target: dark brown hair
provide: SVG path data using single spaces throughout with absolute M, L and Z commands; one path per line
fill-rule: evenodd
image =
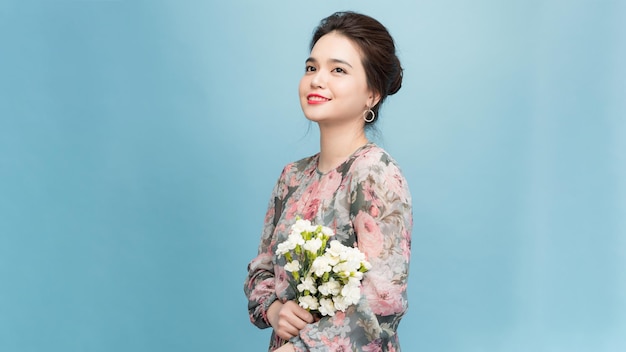
M 323 19 L 314 31 L 310 46 L 311 51 L 321 37 L 332 32 L 336 32 L 348 38 L 358 45 L 362 54 L 362 61 L 366 74 L 368 87 L 380 95 L 380 101 L 372 108 L 377 118 L 369 124 L 375 122 L 378 118 L 378 110 L 387 96 L 395 94 L 401 87 L 403 74 L 403 69 L 397 56 L 394 41 L 385 26 L 372 17 L 350 11 L 344 12 L 337 12 Z

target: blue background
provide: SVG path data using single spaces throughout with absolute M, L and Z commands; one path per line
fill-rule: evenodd
M 296 95 L 311 32 L 320 19 L 337 10 L 355 9 L 378 18 L 392 31 L 405 69 L 404 87 L 383 106 L 377 141 L 400 162 L 413 192 L 415 221 L 409 292 L 411 308 L 399 328 L 405 351 L 626 351 L 626 21 L 625 1 L 494 0 L 348 1 L 0 1 L 0 351 L 265 351 L 270 333 L 249 324 L 242 287 L 248 261 L 256 254 L 265 208 L 274 183 L 285 163 L 317 152 L 317 129 L 303 118 Z

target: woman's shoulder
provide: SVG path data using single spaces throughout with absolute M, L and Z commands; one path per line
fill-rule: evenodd
M 353 169 L 369 169 L 373 167 L 376 168 L 391 168 L 400 170 L 399 166 L 396 160 L 383 148 L 371 142 L 367 147 L 362 149 L 355 159 L 353 165 Z
M 305 157 L 298 160 L 287 163 L 283 168 L 282 172 L 282 176 L 285 177 L 293 176 L 294 174 L 303 175 L 301 174 L 313 173 L 315 172 L 319 153 Z
M 399 165 L 393 157 L 384 149 L 376 145 L 373 145 L 366 150 L 354 161 L 352 170 L 353 174 L 352 180 L 357 183 L 365 182 L 371 185 L 376 184 L 388 191 L 392 191 L 410 203 L 410 193 L 406 179 Z

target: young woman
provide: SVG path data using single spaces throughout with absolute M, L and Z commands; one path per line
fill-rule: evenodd
M 270 199 L 257 257 L 250 262 L 244 290 L 249 301 L 248 307 L 251 321 L 260 328 L 273 327 L 269 351 L 400 351 L 397 327 L 408 306 L 406 291 L 409 267 L 412 220 L 411 198 L 406 181 L 398 165 L 386 151 L 367 139 L 365 129 L 377 121 L 379 108 L 387 96 L 396 93 L 401 87 L 403 69 L 395 53 L 394 41 L 384 26 L 372 17 L 352 12 L 338 12 L 322 20 L 313 35 L 310 54 L 299 87 L 300 101 L 305 117 L 318 125 L 320 132 L 320 150 L 317 154 L 286 165 L 274 188 Z M 275 255 L 276 246 L 287 238 L 291 226 L 298 216 L 313 223 L 328 226 L 336 232 L 334 238 L 346 245 L 359 247 L 373 267 L 363 276 L 360 301 L 343 312 L 339 311 L 333 316 L 317 318 L 294 302 L 296 294 L 289 284 L 284 259 Z

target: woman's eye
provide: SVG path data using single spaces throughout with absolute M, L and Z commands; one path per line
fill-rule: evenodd
M 344 72 L 346 71 L 341 68 L 338 67 L 334 69 L 335 72 L 340 73 L 346 73 Z
M 306 72 L 313 72 L 317 69 L 315 67 L 308 65 L 307 65 L 305 69 Z

